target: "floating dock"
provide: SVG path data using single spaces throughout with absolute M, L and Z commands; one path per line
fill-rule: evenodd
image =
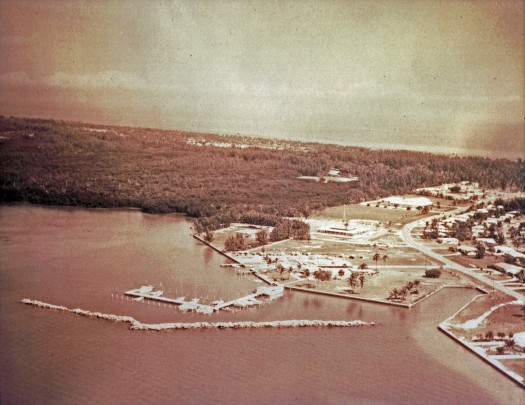
M 209 314 L 232 307 L 238 307 L 242 308 L 255 305 L 261 305 L 262 301 L 257 298 L 261 297 L 266 297 L 270 300 L 282 297 L 284 293 L 284 285 L 279 285 L 263 286 L 259 287 L 251 294 L 225 302 L 222 300 L 215 301 L 209 304 L 201 304 L 197 298 L 187 301 L 185 297 L 171 298 L 163 296 L 163 291 L 154 291 L 153 286 L 145 285 L 137 289 L 126 291 L 124 295 L 135 297 L 134 300 L 141 301 L 145 299 L 177 305 L 179 310 L 184 312 L 189 311 L 194 311 L 198 313 Z

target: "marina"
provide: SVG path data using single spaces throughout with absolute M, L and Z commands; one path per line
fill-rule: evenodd
M 208 304 L 199 303 L 200 298 L 195 298 L 188 300 L 183 296 L 176 298 L 171 298 L 163 296 L 163 291 L 159 290 L 154 290 L 154 287 L 150 285 L 144 285 L 139 288 L 127 291 L 126 290 L 125 295 L 133 297 L 137 301 L 146 299 L 163 303 L 177 305 L 179 310 L 183 312 L 193 311 L 202 314 L 212 314 L 222 310 L 228 310 L 232 307 L 243 308 L 256 305 L 260 305 L 264 302 L 259 299 L 265 297 L 270 301 L 282 297 L 284 293 L 284 285 L 259 286 L 253 293 L 228 301 L 220 300 L 216 300 Z
M 350 390 L 356 398 L 365 398 L 374 403 L 499 403 L 504 404 L 519 403 L 524 393 L 517 385 L 470 353 L 435 328 L 478 293 L 469 289 L 443 289 L 409 311 L 404 308 L 353 301 L 335 300 L 321 294 L 309 294 L 286 288 L 284 297 L 263 305 L 206 315 L 191 311 L 184 313 L 174 308 L 180 306 L 142 297 L 142 303 L 133 301 L 138 296 L 121 296 L 126 291 L 151 283 L 167 297 L 202 297 L 202 304 L 220 297 L 226 302 L 248 294 L 258 286 L 251 277 L 237 277 L 234 269 L 219 266 L 230 261 L 189 237 L 191 222 L 179 217 L 149 215 L 133 211 L 64 209 L 19 205 L 1 207 L 0 251 L 3 263 L 1 288 L 3 311 L 0 332 L 0 356 L 5 363 L 0 379 L 3 403 L 28 403 L 37 395 L 41 403 L 116 403 L 165 403 L 170 402 L 183 403 L 341 403 Z M 37 306 L 20 304 L 25 297 L 62 307 L 48 310 L 37 310 Z M 376 323 L 374 327 L 333 327 L 335 321 Z M 140 331 L 163 329 L 168 333 L 142 333 L 131 328 L 134 324 Z M 376 385 L 380 380 L 384 389 L 370 393 L 367 387 Z M 30 387 L 18 377 L 23 374 L 32 380 Z M 294 327 L 306 319 L 311 327 Z M 47 259 L 27 252 L 45 252 Z M 203 386 L 187 375 L 197 375 Z M 261 401 L 251 401 L 255 391 Z M 119 376 L 119 385 L 108 374 Z M 57 391 L 56 381 L 61 381 L 63 388 Z M 55 237 L 49 238 L 50 229 L 55 229 Z M 102 249 L 111 243 L 111 250 Z

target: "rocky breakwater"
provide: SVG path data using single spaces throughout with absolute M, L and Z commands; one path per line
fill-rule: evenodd
M 282 328 L 313 327 L 344 327 L 373 326 L 374 322 L 366 322 L 359 320 L 348 321 L 336 320 L 284 320 L 260 322 L 245 321 L 239 322 L 202 322 L 182 323 L 178 322 L 172 323 L 147 324 L 139 321 L 132 317 L 112 314 L 107 314 L 79 309 L 70 309 L 64 306 L 60 306 L 26 298 L 21 300 L 22 303 L 40 308 L 72 313 L 86 317 L 103 319 L 118 322 L 129 323 L 132 330 L 152 330 L 156 331 L 169 330 L 211 329 L 227 329 Z

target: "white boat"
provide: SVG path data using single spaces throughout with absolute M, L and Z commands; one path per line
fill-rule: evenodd
M 143 285 L 138 289 L 134 291 L 138 293 L 139 294 L 147 294 L 153 291 L 153 286 L 149 285 Z

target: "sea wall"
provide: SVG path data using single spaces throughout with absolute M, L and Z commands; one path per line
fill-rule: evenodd
M 244 266 L 245 265 L 224 251 L 220 250 L 219 248 L 208 242 L 196 234 L 191 235 L 201 242 L 219 253 L 224 256 L 238 264 L 240 264 Z

